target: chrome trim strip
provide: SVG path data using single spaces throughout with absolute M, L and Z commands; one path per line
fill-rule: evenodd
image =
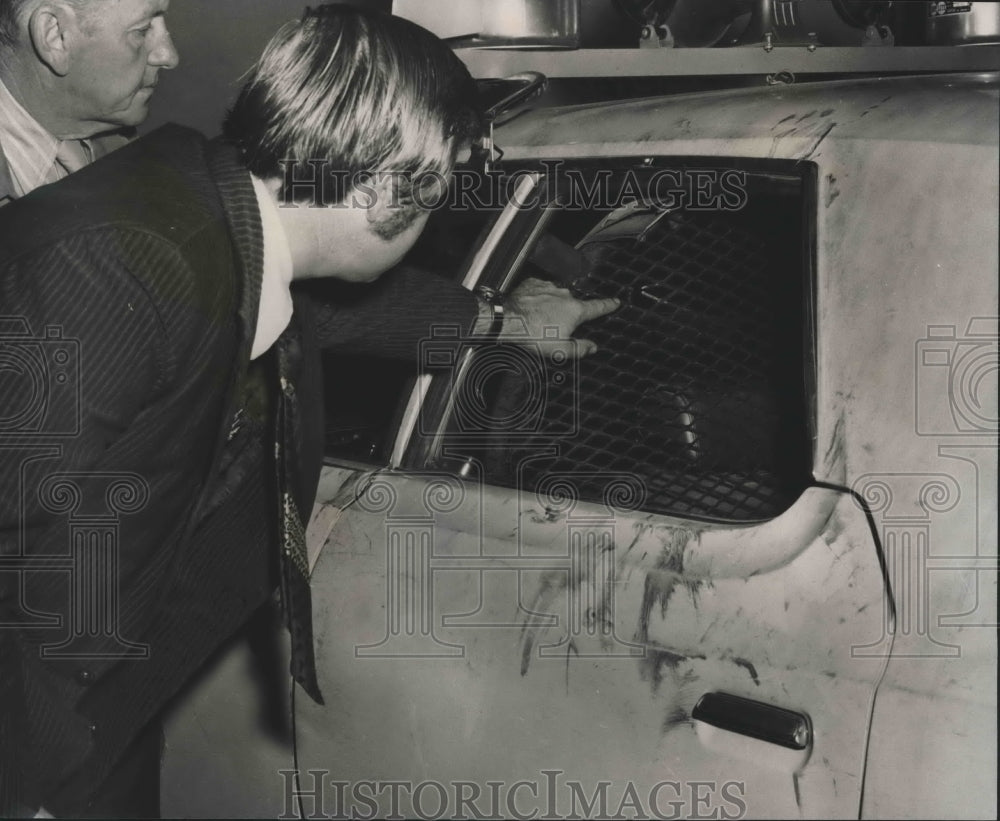
M 512 198 L 482 245 L 477 251 L 462 282 L 463 287 L 471 291 L 475 288 L 485 269 L 520 210 L 528 201 L 529 196 L 539 183 L 542 177 L 541 172 L 533 172 L 522 177 L 517 186 Z M 428 374 L 419 376 L 408 400 L 407 406 L 395 441 L 390 460 L 390 468 L 398 469 L 402 463 L 403 458 L 417 424 L 420 412 L 432 380 L 432 376 Z

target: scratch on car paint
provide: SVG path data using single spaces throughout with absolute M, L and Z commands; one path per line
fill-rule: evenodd
M 812 110 L 800 116 L 795 122 L 800 122 L 813 116 L 817 113 L 816 110 Z
M 842 460 L 844 451 L 844 427 L 845 423 L 844 416 L 841 414 L 835 424 L 830 443 L 824 456 L 824 466 L 828 471 Z
M 661 618 L 666 618 L 669 602 L 678 583 L 682 584 L 689 590 L 697 608 L 698 591 L 705 584 L 705 580 L 696 580 L 684 579 L 680 572 L 671 569 L 651 570 L 647 573 L 644 585 L 643 596 L 636 633 L 636 640 L 644 645 L 649 645 L 649 621 L 654 606 L 659 603 Z
M 645 656 L 640 660 L 639 671 L 642 680 L 651 682 L 653 693 L 657 692 L 663 680 L 663 671 L 665 667 L 674 672 L 680 663 L 687 660 L 685 656 L 664 650 L 647 650 Z
M 817 140 L 816 142 L 805 156 L 800 159 L 803 161 L 807 161 L 811 159 L 825 139 L 836 126 L 837 122 L 831 122 L 824 130 Z
M 636 534 L 632 541 L 626 548 L 622 555 L 625 556 L 631 551 L 644 535 L 652 530 L 653 526 L 649 524 L 640 522 L 634 525 L 634 527 Z
M 608 572 L 593 574 L 588 572 L 590 565 L 583 561 L 578 572 L 570 576 L 563 570 L 552 570 L 543 574 L 533 601 L 527 609 L 529 615 L 521 622 L 520 637 L 522 644 L 520 671 L 522 676 L 526 675 L 531 659 L 532 652 L 540 632 L 550 625 L 546 615 L 551 612 L 556 598 L 568 589 L 578 589 L 585 585 L 590 585 L 592 594 L 597 603 L 595 607 L 587 610 L 586 617 L 590 623 L 601 623 L 613 633 L 613 616 L 610 612 L 611 604 L 610 592 L 614 589 L 616 572 L 615 563 L 602 561 L 598 564 Z M 614 544 L 603 549 L 601 553 L 612 553 L 615 549 Z M 592 578 L 594 574 L 600 578 Z
M 684 555 L 690 547 L 699 544 L 701 539 L 702 529 L 694 527 L 685 527 L 654 525 L 642 523 L 633 525 L 635 536 L 629 546 L 621 553 L 621 561 L 643 570 L 670 570 L 679 574 L 683 572 Z
M 534 510 L 526 511 L 531 517 L 531 521 L 536 524 L 545 524 L 558 522 L 563 518 L 563 514 L 558 509 L 550 507 L 545 507 L 543 515 Z
M 860 116 L 862 117 L 866 116 L 869 112 L 879 108 L 880 107 L 891 99 L 892 99 L 892 94 L 879 102 L 872 105 L 865 109 Z
M 664 618 L 676 585 L 681 584 L 691 593 L 695 608 L 698 606 L 698 594 L 701 588 L 711 583 L 708 578 L 690 579 L 684 577 L 684 552 L 690 543 L 700 538 L 699 531 L 675 527 L 657 527 L 644 523 L 635 524 L 635 535 L 625 553 L 633 552 L 628 568 L 645 570 L 644 586 L 636 633 L 638 642 L 649 647 L 649 620 L 653 607 L 659 604 L 661 613 Z M 520 671 L 522 676 L 526 674 L 541 631 L 550 624 L 538 616 L 550 612 L 557 597 L 583 585 L 591 585 L 599 603 L 588 613 L 588 617 L 597 620 L 607 618 L 610 601 L 605 599 L 608 590 L 612 590 L 619 562 L 603 564 L 611 578 L 589 578 L 586 573 L 570 579 L 564 570 L 556 570 L 543 574 L 533 601 L 527 608 L 530 614 L 522 622 L 520 631 L 521 649 Z M 643 542 L 641 553 L 634 548 Z M 652 560 L 652 568 L 647 563 L 647 556 Z M 652 550 L 653 544 L 658 544 L 658 550 Z M 538 513 L 530 511 L 536 518 Z
M 820 117 L 825 117 L 829 116 L 834 113 L 835 109 L 826 109 L 820 113 Z
M 544 574 L 541 579 L 539 589 L 529 610 L 533 615 L 525 619 L 521 626 L 520 634 L 522 642 L 522 654 L 520 672 L 522 676 L 526 675 L 529 666 L 537 632 L 544 622 L 535 616 L 546 612 L 549 604 L 570 583 L 563 571 L 551 571 Z
M 666 733 L 678 726 L 685 724 L 689 724 L 691 720 L 688 712 L 683 707 L 675 707 L 664 719 L 661 729 L 662 733 Z
M 832 204 L 840 195 L 840 191 L 835 187 L 836 183 L 836 177 L 832 174 L 827 174 L 828 190 L 826 200 L 826 208 L 829 208 Z
M 868 113 L 877 109 L 891 98 L 891 95 L 877 103 L 873 104 L 864 110 L 860 115 L 860 117 L 865 117 Z
M 744 658 L 734 657 L 732 660 L 734 664 L 744 669 L 746 669 L 755 685 L 760 687 L 760 680 L 754 664 Z
M 793 788 L 797 809 L 801 812 L 802 808 L 800 787 L 799 780 L 799 775 L 797 772 L 793 774 Z
M 778 126 L 790 120 L 794 119 L 795 115 L 791 114 L 779 120 L 773 127 L 772 125 L 772 130 Z
M 638 628 L 639 639 L 644 642 L 648 640 L 649 619 L 654 605 L 659 604 L 661 617 L 665 619 L 670 600 L 678 583 L 683 584 L 689 591 L 697 608 L 698 595 L 700 588 L 705 584 L 704 580 L 696 580 L 686 579 L 678 573 L 672 570 L 652 570 L 647 573 L 644 589 Z
M 569 673 L 570 669 L 570 653 L 571 653 L 579 658 L 579 652 L 573 639 L 570 639 L 567 645 L 566 653 L 565 674 L 565 683 L 566 695 L 569 696 L 570 694 Z M 522 676 L 524 673 L 524 669 L 522 666 Z
M 525 637 L 525 626 L 522 626 L 523 645 L 522 646 L 522 655 L 520 669 L 520 673 L 522 677 L 526 675 L 531 662 L 531 654 L 534 644 L 534 634 L 529 632 Z
M 709 633 L 716 627 L 721 617 L 717 615 L 708 626 L 702 634 L 699 640 L 699 644 L 700 643 L 704 642 Z

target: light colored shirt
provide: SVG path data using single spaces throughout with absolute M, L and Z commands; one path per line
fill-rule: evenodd
M 24 196 L 40 186 L 58 181 L 93 160 L 93 152 L 87 140 L 61 140 L 51 134 L 17 101 L 0 80 L 0 149 L 4 154 L 12 188 L 9 194 L 15 198 Z
M 290 288 L 293 268 L 291 252 L 275 201 L 261 180 L 251 175 L 259 207 L 263 232 L 263 274 L 260 303 L 250 359 L 258 358 L 270 348 L 289 324 L 293 310 Z

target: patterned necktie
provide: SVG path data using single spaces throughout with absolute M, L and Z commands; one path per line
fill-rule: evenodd
M 296 491 L 300 482 L 298 460 L 300 434 L 298 429 L 299 413 L 295 382 L 301 355 L 300 345 L 293 314 L 292 323 L 275 344 L 280 389 L 276 417 L 276 458 L 279 517 L 281 595 L 291 640 L 291 675 L 317 704 L 324 704 L 317 680 L 313 642 L 311 597 L 308 559 L 303 522 L 296 499 Z

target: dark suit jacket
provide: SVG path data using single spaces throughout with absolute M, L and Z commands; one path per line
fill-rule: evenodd
M 260 294 L 263 250 L 259 213 L 250 179 L 232 148 L 170 125 L 53 185 L 44 188 L 0 211 L 0 316 L 21 318 L 4 330 L 8 350 L 40 361 L 37 377 L 0 368 L 0 400 L 14 408 L 0 413 L 0 548 L 14 563 L 50 557 L 52 568 L 0 572 L 0 623 L 39 622 L 39 613 L 60 616 L 58 627 L 0 628 L 0 727 L 3 731 L 0 786 L 25 805 L 78 814 L 132 739 L 203 662 L 271 593 L 276 520 L 271 410 L 274 383 L 268 356 L 248 362 Z M 380 288 L 387 300 L 409 295 L 410 303 L 382 325 L 395 327 L 388 338 L 377 325 L 384 303 L 350 313 L 298 296 L 295 305 L 303 355 L 298 390 L 302 405 L 299 506 L 310 511 L 322 460 L 321 347 L 345 344 L 356 350 L 411 356 L 431 317 L 469 323 L 476 313 L 472 296 L 424 275 L 418 287 L 430 293 L 423 310 L 412 307 L 415 272 L 402 272 Z M 94 589 L 112 590 L 105 607 L 116 610 L 113 629 L 100 630 L 104 611 L 92 614 Z M 29 385 L 41 390 L 42 405 L 9 395 Z M 89 550 L 86 578 L 71 560 Z M 86 626 L 67 645 L 67 625 Z

